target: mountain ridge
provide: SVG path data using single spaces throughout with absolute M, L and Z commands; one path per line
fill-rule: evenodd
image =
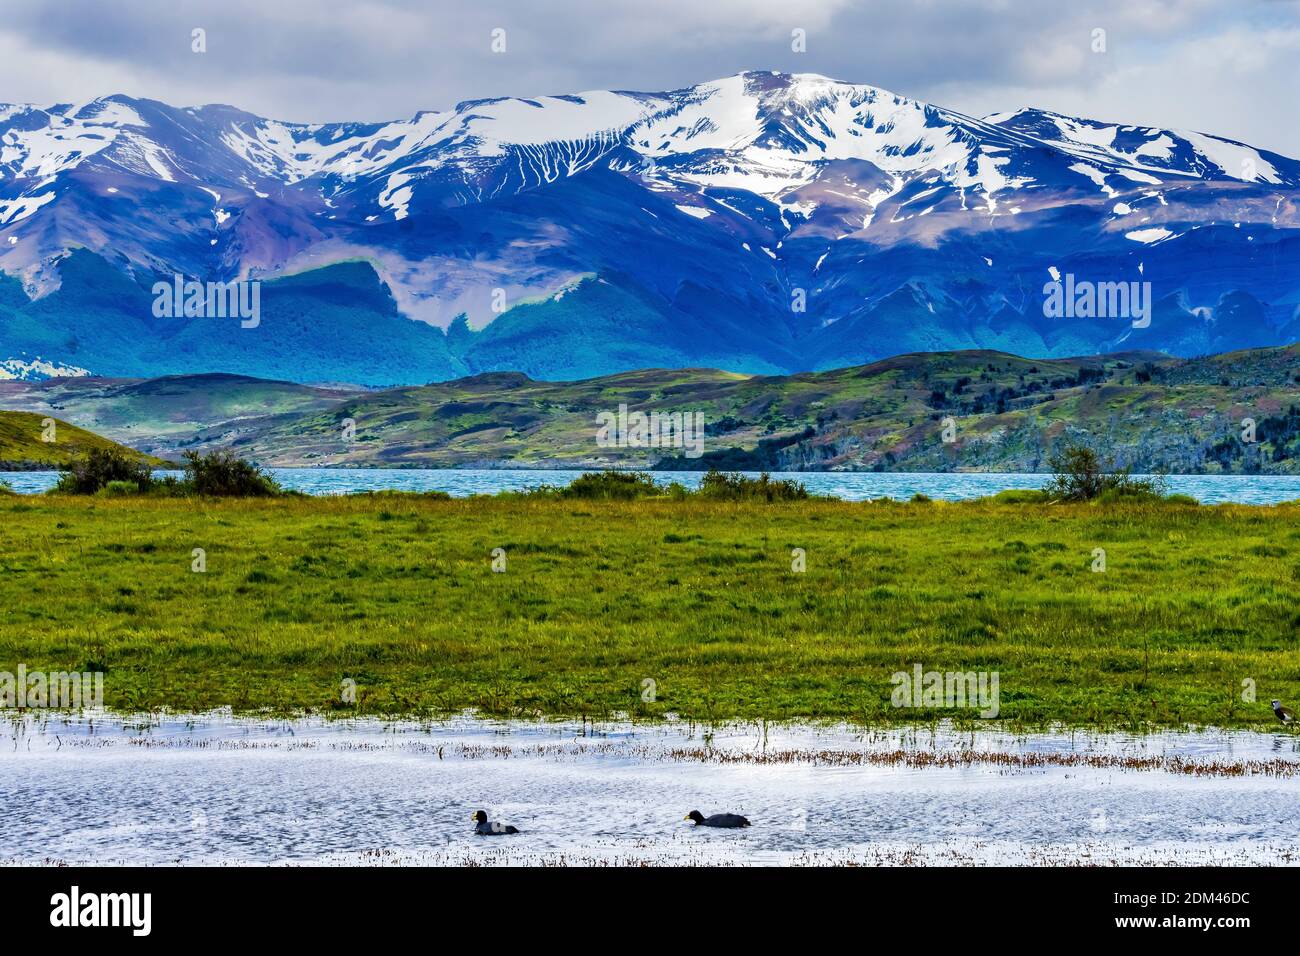
M 186 343 L 207 366 L 259 376 L 398 384 L 497 368 L 584 377 L 644 364 L 713 364 L 757 372 L 828 368 L 913 350 L 992 347 L 1047 357 L 1138 346 L 1184 355 L 1300 339 L 1300 161 L 1209 134 L 1109 123 L 1027 108 L 977 118 L 874 87 L 814 75 L 748 72 L 664 93 L 602 91 L 546 97 L 473 100 L 388 123 L 288 124 L 221 105 L 183 108 L 118 95 L 54 108 L 0 106 L 0 267 L 22 290 L 0 294 L 0 362 L 35 377 L 48 365 L 103 375 L 154 375 L 194 368 L 107 342 L 105 329 L 62 317 L 69 260 L 94 254 L 133 285 L 147 287 L 160 275 L 298 281 L 295 316 L 334 306 L 339 284 L 322 270 L 365 261 L 375 276 L 352 276 L 346 294 L 377 285 L 392 302 L 339 321 L 369 323 L 413 354 L 369 363 L 302 336 L 291 342 L 305 364 L 299 373 L 281 361 L 289 338 L 237 347 L 225 337 L 206 355 L 201 334 Z M 1091 281 L 1150 283 L 1159 310 L 1150 328 L 1133 329 L 1123 316 L 1062 322 L 1044 315 L 1042 285 L 1063 272 Z M 58 335 L 15 319 L 14 313 L 50 315 Z M 133 318 L 142 336 L 186 335 L 149 325 L 147 315 Z M 381 367 L 406 377 L 374 380 Z M 402 323 L 439 330 L 438 339 Z

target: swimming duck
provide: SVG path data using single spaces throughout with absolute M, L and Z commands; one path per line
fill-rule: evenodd
M 740 815 L 729 813 L 724 813 L 712 815 L 706 818 L 698 810 L 693 810 L 683 819 L 692 821 L 698 826 L 722 828 L 742 828 L 751 826 L 750 820 Z
M 506 825 L 496 822 L 489 822 L 486 812 L 478 809 L 471 818 L 475 823 L 475 833 L 479 835 L 504 835 L 517 834 L 521 832 L 513 825 Z

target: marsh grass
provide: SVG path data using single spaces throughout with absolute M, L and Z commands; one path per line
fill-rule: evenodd
M 542 497 L 439 499 L 387 495 L 332 498 L 190 499 L 49 496 L 0 500 L 0 670 L 79 670 L 102 666 L 109 708 L 254 711 L 433 716 L 475 707 L 491 714 L 655 718 L 674 712 L 687 719 L 844 719 L 871 725 L 948 719 L 982 725 L 973 711 L 892 708 L 890 675 L 920 662 L 928 671 L 999 671 L 1002 720 L 1029 728 L 1058 722 L 1082 727 L 1275 726 L 1267 701 L 1300 696 L 1300 604 L 1300 506 L 1207 508 L 1164 503 L 1070 504 L 713 501 L 699 498 L 592 502 Z M 345 705 L 338 691 L 345 676 L 358 682 L 358 702 Z M 1089 571 L 1095 547 L 1107 549 L 1107 573 Z M 207 573 L 190 571 L 193 548 L 206 550 Z M 806 549 L 807 571 L 791 573 L 793 548 Z M 492 549 L 508 554 L 508 571 L 492 573 Z M 1258 703 L 1242 701 L 1244 679 L 1256 682 Z M 655 700 L 640 699 L 644 678 L 655 680 Z

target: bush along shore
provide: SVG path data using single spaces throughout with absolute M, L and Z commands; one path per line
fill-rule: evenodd
M 0 498 L 0 670 L 103 672 L 105 704 L 117 711 L 233 709 L 237 712 L 432 717 L 473 709 L 496 716 L 680 717 L 691 720 L 846 720 L 870 726 L 946 720 L 977 726 L 1124 728 L 1278 726 L 1267 702 L 1300 694 L 1300 618 L 1293 596 L 1300 577 L 1300 505 L 1207 507 L 1162 495 L 1156 486 L 1105 473 L 1093 456 L 1070 456 L 1048 488 L 971 502 L 848 502 L 811 496 L 796 482 L 717 474 L 692 492 L 624 472 L 586 475 L 568 487 L 463 499 L 434 494 L 377 493 L 318 498 L 283 493 L 256 468 L 226 456 L 191 456 L 184 477 L 168 483 L 102 459 L 70 471 L 53 494 Z
M 201 455 L 190 451 L 184 454 L 184 476 L 181 480 L 169 475 L 156 479 L 149 463 L 127 457 L 114 450 L 94 449 L 85 457 L 66 467 L 52 493 L 81 495 L 96 494 L 111 496 L 148 495 L 167 497 L 194 495 L 217 497 L 273 497 L 285 494 L 278 484 L 255 465 L 226 452 L 216 451 Z

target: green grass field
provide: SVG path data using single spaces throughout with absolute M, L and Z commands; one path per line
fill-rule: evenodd
M 1087 727 L 1276 726 L 1267 701 L 1300 699 L 1300 506 L 914 504 L 813 501 L 765 505 L 656 500 L 625 503 L 507 498 L 435 501 L 408 496 L 216 501 L 0 496 L 0 671 L 105 669 L 105 703 L 117 710 L 232 708 L 247 711 L 439 715 L 474 706 L 490 714 L 654 718 L 672 712 L 693 720 L 839 718 L 870 725 L 949 719 L 980 723 L 971 710 L 893 708 L 890 675 L 919 663 L 927 670 L 999 672 L 1002 719 L 1028 727 L 1057 722 Z M 340 700 L 345 677 L 357 681 L 356 705 Z M 791 571 L 793 548 L 806 549 L 806 573 Z M 1105 548 L 1107 570 L 1093 573 L 1094 548 Z M 494 548 L 505 549 L 507 570 L 492 572 Z M 206 552 L 206 573 L 192 571 L 195 547 Z M 1246 680 L 1255 682 L 1257 702 L 1242 700 Z M 655 681 L 655 700 L 642 700 L 646 679 Z

